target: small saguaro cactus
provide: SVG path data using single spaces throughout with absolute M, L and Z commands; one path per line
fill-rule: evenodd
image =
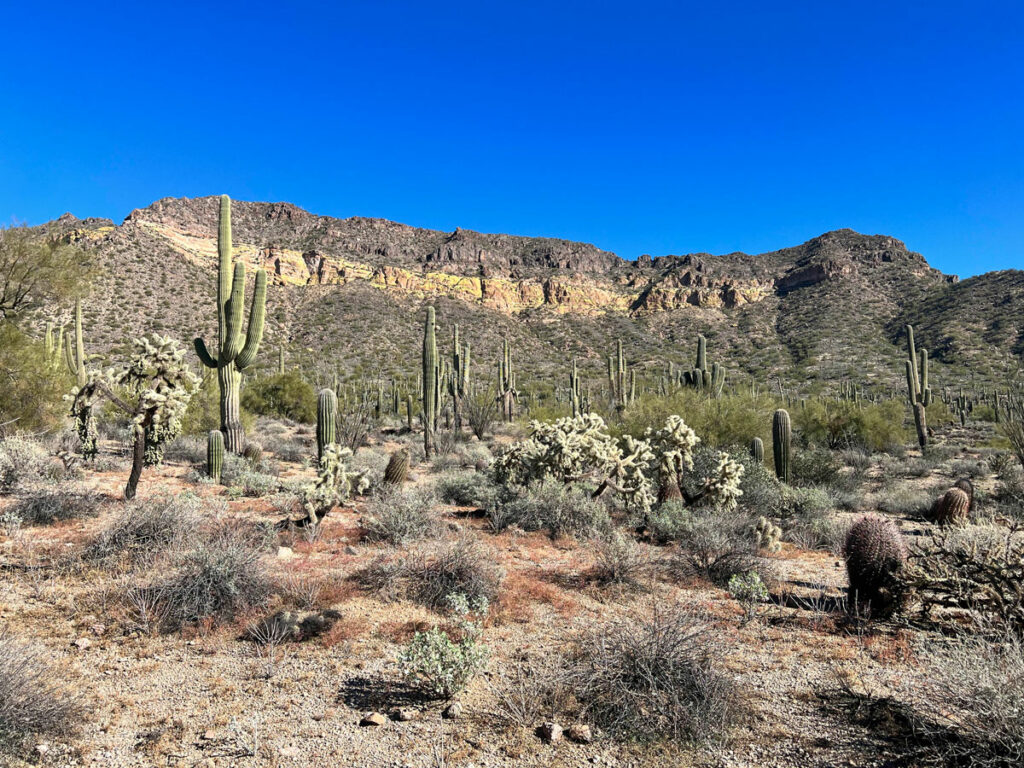
M 432 458 L 434 445 L 433 435 L 437 413 L 438 391 L 438 363 L 435 324 L 435 310 L 433 306 L 427 307 L 424 331 L 422 358 L 423 404 L 424 447 L 426 459 Z
M 785 409 L 779 409 L 774 412 L 772 430 L 774 463 L 776 476 L 784 482 L 789 482 L 790 472 L 791 437 L 791 422 L 789 414 Z
M 208 433 L 207 454 L 207 475 L 215 482 L 219 483 L 221 480 L 224 456 L 224 438 L 222 433 L 218 430 L 212 430 Z
M 579 373 L 576 359 L 574 358 L 572 362 L 572 367 L 570 373 L 569 397 L 572 416 L 575 418 L 581 414 L 581 408 L 582 402 L 580 390 Z
M 751 442 L 750 447 L 750 454 L 756 463 L 763 464 L 764 458 L 764 447 L 762 439 L 759 437 L 754 437 Z
M 264 327 L 267 280 L 266 270 L 257 270 L 247 329 L 243 336 L 243 325 L 246 270 L 243 262 L 233 263 L 231 240 L 231 200 L 226 194 L 220 200 L 218 239 L 219 262 L 217 295 L 218 327 L 217 346 L 213 355 L 202 338 L 198 337 L 194 340 L 195 350 L 204 366 L 217 370 L 220 395 L 220 421 L 227 451 L 240 453 L 245 445 L 244 431 L 240 417 L 240 392 L 243 372 L 253 363 L 258 352 Z
M 716 398 L 720 397 L 723 389 L 725 378 L 725 367 L 713 362 L 709 368 L 707 360 L 707 344 L 706 337 L 699 333 L 697 341 L 696 366 L 689 371 L 684 371 L 682 375 L 682 381 L 686 386 L 705 391 Z
M 44 344 L 45 353 L 48 363 L 52 369 L 59 367 L 60 359 L 63 352 L 65 326 L 63 324 L 57 328 L 56 336 L 54 333 L 54 323 L 48 322 L 45 329 Z
M 336 442 L 337 418 L 337 397 L 333 390 L 325 388 L 319 392 L 317 404 L 317 427 L 316 434 L 318 453 L 318 463 L 322 460 L 328 446 Z

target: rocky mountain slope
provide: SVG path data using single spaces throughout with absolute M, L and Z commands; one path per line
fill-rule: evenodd
M 1024 272 L 993 273 L 962 282 L 941 273 L 895 238 L 843 230 L 826 233 L 801 245 L 763 254 L 695 254 L 626 260 L 588 244 L 555 239 L 483 234 L 461 229 L 448 233 L 416 228 L 380 219 L 322 217 L 286 203 L 233 203 L 233 234 L 236 258 L 266 268 L 271 278 L 263 362 L 270 367 L 279 344 L 293 361 L 306 357 L 306 366 L 347 376 L 410 373 L 417 363 L 422 304 L 436 303 L 442 325 L 459 322 L 474 346 L 478 370 L 489 370 L 503 335 L 513 338 L 520 367 L 528 373 L 554 374 L 576 355 L 598 376 L 616 338 L 622 338 L 632 362 L 655 374 L 669 362 L 689 363 L 697 332 L 708 336 L 712 358 L 724 362 L 737 380 L 749 375 L 764 381 L 777 374 L 787 380 L 899 380 L 903 323 L 913 321 L 920 329 L 920 342 L 935 352 L 939 376 L 944 369 L 950 387 L 972 372 L 991 377 L 1024 352 Z M 65 216 L 48 225 L 95 252 L 100 272 L 87 306 L 87 336 L 94 351 L 111 354 L 132 335 L 155 329 L 184 339 L 214 330 L 217 197 L 163 200 L 132 212 L 122 223 Z

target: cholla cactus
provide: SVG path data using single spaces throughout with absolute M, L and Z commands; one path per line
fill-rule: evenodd
M 588 413 L 572 418 L 563 418 L 551 423 L 532 422 L 530 437 L 511 446 L 494 461 L 494 479 L 505 485 L 523 485 L 553 479 L 566 483 L 589 478 L 598 482 L 595 498 L 610 489 L 622 495 L 628 507 L 644 513 L 649 511 L 658 497 L 655 492 L 667 481 L 679 489 L 684 473 L 693 469 L 693 454 L 699 439 L 678 415 L 670 416 L 660 430 L 648 430 L 642 440 L 626 435 L 619 442 L 609 434 L 604 420 L 598 414 Z M 732 507 L 741 493 L 738 485 L 744 468 L 722 453 L 715 476 L 706 480 L 703 489 L 692 495 L 681 492 L 672 496 L 690 505 L 704 499 L 718 505 Z
M 181 420 L 199 381 L 184 361 L 184 352 L 176 342 L 167 337 L 155 335 L 134 340 L 138 352 L 119 373 L 112 369 L 102 372 L 91 371 L 86 382 L 71 398 L 71 411 L 73 415 L 91 407 L 101 398 L 105 398 L 131 417 L 134 438 L 132 468 L 125 490 L 125 498 L 130 500 L 134 497 L 143 466 L 160 461 L 163 444 L 177 437 L 181 430 Z M 115 392 L 115 388 L 120 388 L 128 399 Z
M 303 522 L 307 525 L 315 526 L 324 518 L 333 507 L 348 500 L 352 493 L 363 493 L 369 488 L 369 482 L 364 473 L 351 473 L 347 465 L 353 454 L 351 450 L 334 443 L 325 446 L 320 462 L 317 478 L 301 489 L 301 502 L 307 517 Z
M 772 553 L 776 553 L 780 551 L 781 547 L 781 528 L 770 521 L 767 517 L 762 516 L 758 520 L 755 530 L 757 546 L 759 550 L 763 550 Z
M 740 482 L 744 473 L 744 467 L 724 453 L 720 453 L 715 475 L 707 480 L 706 487 L 706 496 L 716 506 L 723 509 L 732 509 L 736 507 L 738 499 L 742 494 L 740 487 Z

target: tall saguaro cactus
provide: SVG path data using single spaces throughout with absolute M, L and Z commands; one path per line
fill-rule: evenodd
M 220 394 L 220 409 L 221 431 L 224 435 L 226 450 L 238 454 L 244 447 L 244 432 L 240 417 L 240 393 L 243 371 L 252 364 L 258 352 L 264 326 L 267 278 L 265 270 L 257 270 L 247 329 L 243 336 L 245 280 L 246 275 L 244 262 L 232 263 L 231 228 L 231 203 L 228 195 L 222 195 L 220 202 L 218 241 L 219 263 L 217 297 L 218 323 L 218 341 L 215 354 L 211 354 L 204 340 L 198 336 L 194 342 L 197 354 L 204 365 L 217 371 Z
M 454 426 L 457 431 L 462 428 L 462 403 L 468 392 L 469 386 L 469 376 L 470 346 L 469 342 L 464 342 L 460 350 L 459 327 L 456 323 L 453 332 L 453 348 L 451 368 L 451 373 L 448 384 L 449 392 L 452 398 L 454 421 Z
M 425 458 L 430 459 L 433 454 L 433 434 L 435 423 L 438 396 L 438 363 L 435 324 L 435 310 L 432 306 L 427 308 L 424 331 L 422 358 L 423 416 Z
M 503 340 L 502 354 L 498 366 L 498 397 L 501 404 L 503 417 L 506 422 L 510 422 L 515 419 L 516 403 L 518 396 L 515 373 L 513 368 L 510 343 L 507 337 Z
M 64 358 L 69 371 L 76 379 L 77 388 L 80 392 L 87 385 L 89 377 L 86 367 L 86 357 L 84 349 L 81 299 L 76 297 L 74 321 L 74 348 L 70 334 L 64 336 Z M 76 412 L 75 417 L 81 455 L 88 461 L 94 459 L 98 453 L 97 437 L 91 405 L 83 402 Z
M 908 398 L 913 412 L 919 445 L 923 450 L 927 445 L 928 438 L 925 408 L 932 402 L 932 391 L 929 385 L 928 364 L 928 351 L 923 348 L 919 351 L 915 349 L 914 330 L 913 325 L 907 325 L 906 330 L 908 342 L 908 359 L 904 362 L 908 388 Z

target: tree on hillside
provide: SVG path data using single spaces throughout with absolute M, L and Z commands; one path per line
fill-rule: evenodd
M 54 236 L 21 226 L 13 227 L 0 227 L 0 321 L 10 321 L 49 304 L 62 302 L 77 293 L 89 278 L 89 257 L 83 250 Z

